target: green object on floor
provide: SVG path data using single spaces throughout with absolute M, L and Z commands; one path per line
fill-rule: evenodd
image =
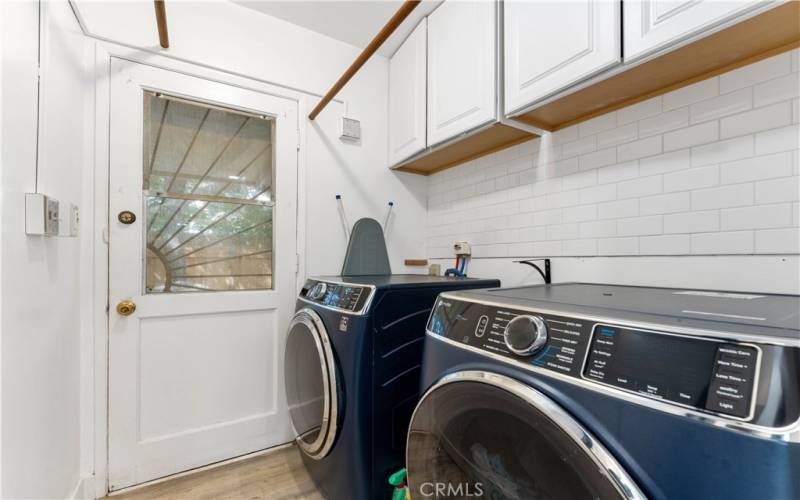
M 392 500 L 405 500 L 410 498 L 409 492 L 406 486 L 405 480 L 407 471 L 405 467 L 390 475 L 388 482 L 395 487 L 392 496 Z

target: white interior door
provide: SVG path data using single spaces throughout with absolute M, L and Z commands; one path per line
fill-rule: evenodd
M 283 443 L 292 439 L 283 386 L 283 356 L 285 333 L 292 314 L 295 290 L 297 107 L 294 101 L 161 69 L 114 59 L 111 65 L 109 210 L 109 489 L 114 490 Z

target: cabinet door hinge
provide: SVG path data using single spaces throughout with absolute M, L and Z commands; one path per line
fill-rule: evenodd
M 300 151 L 301 143 L 301 139 L 300 130 L 298 129 L 296 129 L 296 150 L 299 151 Z

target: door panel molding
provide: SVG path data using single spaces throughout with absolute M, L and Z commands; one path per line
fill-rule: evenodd
M 497 7 L 495 2 L 445 2 L 428 16 L 427 69 L 427 140 L 428 146 L 434 146 L 491 121 L 496 118 L 496 24 Z
M 389 153 L 389 164 L 395 164 L 426 148 L 426 21 L 426 17 L 421 21 L 389 61 L 388 135 Z
M 504 9 L 505 30 L 504 34 L 505 74 L 505 112 L 509 115 L 520 109 L 526 108 L 620 63 L 622 58 L 622 20 L 621 3 L 617 1 L 585 0 L 581 2 L 536 2 L 506 1 Z M 538 33 L 537 38 L 525 37 L 532 33 Z M 558 31 L 549 27 L 559 26 Z
M 634 61 L 706 31 L 710 31 L 719 25 L 768 5 L 769 1 L 757 0 L 729 1 L 689 0 L 679 4 L 655 0 L 643 0 L 623 2 L 624 16 L 624 62 Z M 659 6 L 665 7 L 659 10 Z

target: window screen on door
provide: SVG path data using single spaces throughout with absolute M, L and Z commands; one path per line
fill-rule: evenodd
M 144 93 L 144 165 L 143 192 L 146 205 L 144 283 L 146 293 L 271 289 L 273 285 L 273 171 L 275 123 L 271 117 L 253 115 L 149 92 Z

